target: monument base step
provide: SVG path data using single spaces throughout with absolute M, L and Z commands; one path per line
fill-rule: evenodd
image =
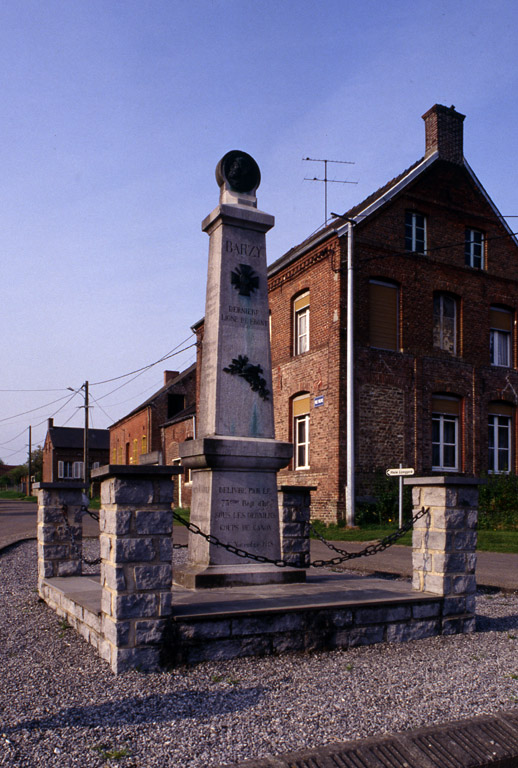
M 279 568 L 266 564 L 252 565 L 248 564 L 238 565 L 226 565 L 197 566 L 193 565 L 180 568 L 174 570 L 174 583 L 189 590 L 231 587 L 269 585 L 267 584 L 287 584 L 306 583 L 306 573 L 305 569 Z

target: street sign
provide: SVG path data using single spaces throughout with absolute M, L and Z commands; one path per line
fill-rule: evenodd
M 412 476 L 415 472 L 414 468 L 392 468 L 386 470 L 386 475 L 391 477 L 408 476 Z

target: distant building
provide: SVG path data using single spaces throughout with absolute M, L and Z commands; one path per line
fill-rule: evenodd
M 178 464 L 177 443 L 194 436 L 195 405 L 196 399 L 196 363 L 183 372 L 171 371 L 164 371 L 164 385 L 148 399 L 128 414 L 110 426 L 110 463 L 119 465 L 136 464 Z M 175 486 L 175 503 L 190 504 L 190 480 L 182 500 L 181 496 L 184 480 L 181 476 Z
M 84 476 L 84 456 L 83 452 L 84 438 L 84 428 L 55 427 L 51 417 L 48 421 L 48 428 L 43 449 L 43 459 L 42 482 L 57 482 L 75 480 L 82 480 Z M 109 431 L 105 429 L 88 429 L 88 447 L 90 470 L 109 463 Z

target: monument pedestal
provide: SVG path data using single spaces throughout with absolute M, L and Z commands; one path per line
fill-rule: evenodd
M 246 153 L 236 150 L 225 154 L 215 171 L 220 191 L 219 204 L 203 222 L 202 228 L 210 237 L 204 334 L 200 378 L 199 411 L 197 425 L 199 438 L 179 445 L 182 464 L 192 471 L 191 519 L 206 536 L 190 533 L 188 566 L 175 572 L 175 582 L 189 588 L 230 586 L 305 581 L 305 571 L 239 557 L 222 544 L 275 562 L 281 559 L 281 541 L 276 472 L 289 463 L 293 451 L 292 444 L 274 440 L 274 427 L 265 233 L 274 225 L 274 217 L 257 209 L 256 191 L 260 181 L 260 172 L 255 160 Z
M 270 563 L 257 563 L 229 552 L 225 547 L 214 543 L 214 539 L 252 554 L 279 561 L 281 554 L 277 484 L 276 471 L 288 462 L 292 453 L 291 444 L 272 439 L 212 436 L 182 443 L 180 447 L 182 464 L 191 469 L 193 485 L 191 519 L 203 531 L 211 534 L 211 542 L 201 535 L 191 534 L 189 538 L 189 564 L 174 571 L 174 582 L 189 589 L 281 583 L 305 582 L 305 569 L 278 567 Z

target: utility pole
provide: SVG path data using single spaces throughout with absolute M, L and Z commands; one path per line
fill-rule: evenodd
M 31 455 L 32 451 L 32 429 L 29 425 L 29 441 L 28 446 L 29 444 L 28 461 L 28 471 L 27 492 L 27 496 L 31 496 L 31 485 L 32 463 L 32 459 Z
M 327 187 L 328 183 L 357 184 L 357 182 L 342 180 L 332 180 L 327 177 L 327 163 L 344 164 L 355 164 L 354 161 L 345 161 L 325 159 L 317 159 L 306 157 L 302 161 L 319 162 L 324 163 L 324 179 L 315 177 L 311 178 L 305 177 L 304 180 L 324 182 L 325 196 L 325 224 L 327 224 L 328 218 L 327 212 L 328 208 L 327 201 Z
M 89 461 L 89 405 L 89 382 L 86 380 L 83 386 L 85 402 L 84 409 L 85 407 L 84 434 L 83 455 L 84 461 L 84 475 L 85 493 L 89 495 L 90 482 Z

